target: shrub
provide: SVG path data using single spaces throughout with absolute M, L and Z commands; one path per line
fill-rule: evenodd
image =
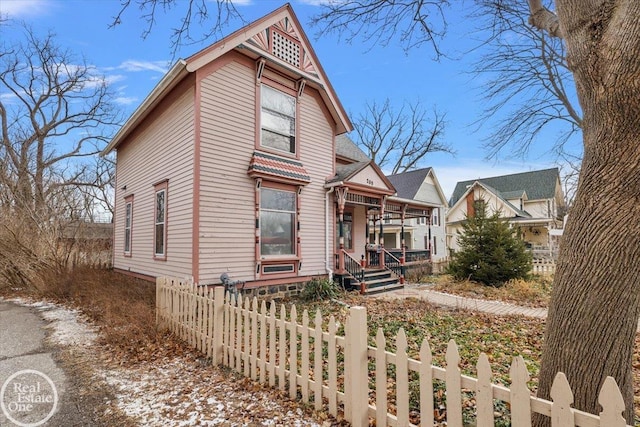
M 327 278 L 315 278 L 306 283 L 300 295 L 302 299 L 309 301 L 332 299 L 338 297 L 341 292 L 339 285 L 335 282 Z
M 480 206 L 473 217 L 468 217 L 464 222 L 462 232 L 459 236 L 460 248 L 453 256 L 447 271 L 458 280 L 470 279 L 487 285 L 499 287 L 511 279 L 526 278 L 531 270 L 531 255 L 526 249 L 523 241 L 518 238 L 505 219 L 500 218 L 499 211 L 488 217 L 484 208 Z

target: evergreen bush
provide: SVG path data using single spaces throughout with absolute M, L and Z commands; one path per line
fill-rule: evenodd
M 495 212 L 492 216 L 487 216 L 484 204 L 477 204 L 475 215 L 468 217 L 462 225 L 463 229 L 458 238 L 460 250 L 454 253 L 447 272 L 459 280 L 469 279 L 487 285 L 499 287 L 511 279 L 526 278 L 531 270 L 532 255 L 526 250 L 524 242 L 518 238 L 515 230 L 511 228 L 506 219 L 500 217 L 500 212 Z

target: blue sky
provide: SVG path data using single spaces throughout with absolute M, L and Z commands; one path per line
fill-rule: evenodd
M 382 102 L 388 97 L 399 108 L 404 101 L 414 102 L 419 101 L 426 107 L 435 106 L 448 117 L 443 140 L 454 148 L 456 155 L 440 154 L 427 155 L 420 167 L 433 166 L 447 197 L 451 196 L 456 181 L 552 167 L 556 165 L 555 157 L 547 151 L 553 146 L 551 140 L 539 140 L 526 159 L 513 159 L 507 149 L 497 160 L 486 160 L 482 142 L 491 129 L 490 124 L 478 130 L 472 125 L 481 111 L 482 82 L 475 80 L 468 72 L 477 52 L 468 54 L 472 29 L 459 10 L 452 10 L 447 16 L 449 33 L 441 48 L 453 59 L 433 60 L 433 54 L 427 44 L 406 54 L 397 42 L 391 41 L 388 46 L 372 46 L 359 40 L 350 45 L 332 36 L 317 41 L 314 36 L 315 30 L 308 24 L 309 17 L 318 12 L 317 0 L 290 0 L 292 5 L 343 105 L 352 118 L 358 117 L 367 102 Z M 127 115 L 131 114 L 169 68 L 171 58 L 170 29 L 180 16 L 175 10 L 161 14 L 150 36 L 143 40 L 141 36 L 146 24 L 140 17 L 135 5 L 125 15 L 121 25 L 110 29 L 109 25 L 120 8 L 119 0 L 0 0 L 0 15 L 26 22 L 38 31 L 51 30 L 57 34 L 58 43 L 81 55 L 103 73 L 117 92 L 117 101 Z M 236 0 L 237 8 L 247 21 L 252 21 L 285 4 L 280 0 Z M 182 46 L 176 57 L 186 58 L 210 43 Z M 5 40 L 18 36 L 5 28 L 0 35 Z M 239 22 L 228 27 L 226 34 L 238 28 Z M 553 132 L 546 132 L 546 138 L 553 139 Z M 464 2 L 454 2 L 456 7 Z

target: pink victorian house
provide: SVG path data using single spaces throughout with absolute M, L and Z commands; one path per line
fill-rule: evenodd
M 314 277 L 335 275 L 347 285 L 364 289 L 398 286 L 402 275 L 402 248 L 394 254 L 384 248 L 383 218 L 430 217 L 430 205 L 394 198 L 395 189 L 377 166 L 344 135 L 353 128 L 291 6 L 287 4 L 185 60 L 178 61 L 141 104 L 103 152 L 117 151 L 113 265 L 116 270 L 151 279 L 161 275 L 188 278 L 201 285 L 218 284 L 224 272 L 232 279 L 244 281 L 246 289 L 292 291 Z

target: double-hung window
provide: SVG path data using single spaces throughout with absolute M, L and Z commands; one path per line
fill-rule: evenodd
M 154 235 L 154 256 L 157 258 L 166 258 L 166 249 L 167 199 L 167 187 L 166 182 L 156 186 L 155 197 Z
M 295 133 L 296 99 L 291 96 L 266 85 L 261 85 L 261 146 L 295 154 L 296 148 Z
M 440 217 L 439 212 L 440 214 L 440 209 L 438 208 L 434 208 L 432 212 L 432 225 L 437 226 L 441 225 L 440 224 Z
M 262 187 L 260 197 L 260 231 L 261 253 L 263 256 L 268 255 L 295 255 L 296 201 L 297 194 L 293 191 L 287 191 L 271 188 Z
M 125 213 L 124 236 L 124 251 L 125 255 L 131 255 L 132 224 L 133 202 L 133 197 L 132 196 L 125 198 Z

